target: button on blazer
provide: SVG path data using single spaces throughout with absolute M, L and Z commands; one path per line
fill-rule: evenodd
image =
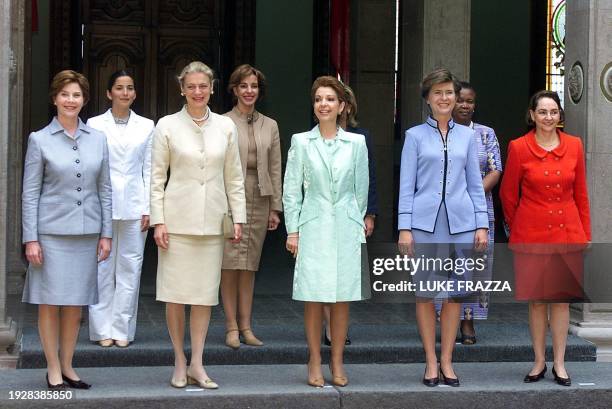
M 236 126 L 230 118 L 210 112 L 210 116 L 203 128 L 196 125 L 184 107 L 181 111 L 164 117 L 159 120 L 154 133 L 152 149 L 151 192 L 151 225 L 165 224 L 169 233 L 193 235 L 218 235 L 223 233 L 223 217 L 230 209 L 234 223 L 246 223 L 246 210 L 243 178 L 238 149 Z
M 480 228 L 488 228 L 488 213 L 478 160 L 477 147 L 474 132 L 471 128 L 457 124 L 450 119 L 447 136 L 447 158 L 445 162 L 444 145 L 436 119 L 428 117 L 426 123 L 407 129 L 401 159 L 398 228 L 402 230 L 417 229 L 433 233 L 439 208 L 444 200 L 448 215 L 450 234 L 470 231 Z
M 110 109 L 103 114 L 89 119 L 87 125 L 104 133 L 106 137 L 109 151 L 110 175 L 113 188 L 112 202 L 113 206 L 113 220 L 138 220 L 144 215 L 149 215 L 150 190 L 151 147 L 154 124 L 152 120 L 142 117 L 131 111 L 128 122 L 122 134 L 115 122 Z
M 74 138 L 69 137 L 58 120 L 54 118 L 49 125 L 39 131 L 30 133 L 24 168 L 22 206 L 23 242 L 38 241 L 39 234 L 73 235 L 94 234 L 99 233 L 103 237 L 112 238 L 112 193 L 106 137 L 100 132 L 88 126 L 80 120 Z

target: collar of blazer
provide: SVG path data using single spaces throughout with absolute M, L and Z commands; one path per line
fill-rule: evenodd
M 567 150 L 567 134 L 561 131 L 557 131 L 559 138 L 559 145 L 550 151 L 545 150 L 545 149 L 538 145 L 535 136 L 535 129 L 533 129 L 525 135 L 525 139 L 528 147 L 532 154 L 541 159 L 547 155 L 548 151 L 558 157 L 563 157 Z
M 105 133 L 118 143 L 125 148 L 128 144 L 130 142 L 130 138 L 125 137 L 121 137 L 120 131 L 115 122 L 111 109 L 109 109 L 103 114 L 103 118 L 107 129 Z M 138 117 L 131 109 L 129 118 L 124 131 L 124 135 L 130 135 L 129 131 L 132 127 L 138 123 Z
M 184 121 L 189 123 L 194 127 L 199 130 L 207 127 L 214 121 L 214 117 L 215 115 L 212 111 L 207 105 L 207 108 L 209 113 L 209 117 L 208 118 L 202 127 L 198 126 L 193 120 L 193 119 L 187 110 L 187 105 L 183 105 L 183 107 L 180 112 L 179 110 L 179 115 L 182 119 Z
M 58 120 L 57 116 L 54 116 L 50 124 L 49 125 L 49 129 L 51 134 L 55 134 L 60 132 L 64 132 L 67 135 L 66 131 Z M 78 121 L 77 131 L 73 137 L 76 139 L 80 136 L 80 131 L 87 133 L 90 133 L 90 128 L 82 121 L 79 116 Z
M 308 138 L 311 139 L 322 138 L 318 125 L 315 126 L 315 127 L 310 130 L 308 134 Z M 338 127 L 337 133 L 337 137 L 339 140 L 350 141 L 350 138 L 347 136 L 345 131 L 340 127 Z
M 426 123 L 430 126 L 436 129 L 438 129 L 438 121 L 430 115 L 429 115 L 426 120 Z M 452 116 L 448 122 L 448 129 L 452 129 L 455 125 L 455 123 Z

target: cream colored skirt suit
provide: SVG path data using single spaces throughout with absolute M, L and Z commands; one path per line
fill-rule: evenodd
M 152 149 L 151 192 L 151 225 L 165 224 L 169 234 L 168 250 L 158 248 L 157 293 L 156 299 L 160 301 L 196 305 L 217 305 L 224 244 L 222 222 L 224 214 L 231 210 L 234 223 L 244 223 L 246 219 L 244 184 L 238 149 L 236 125 L 230 119 L 211 112 L 208 121 L 201 127 L 194 123 L 184 107 L 180 112 L 161 118 L 156 127 Z

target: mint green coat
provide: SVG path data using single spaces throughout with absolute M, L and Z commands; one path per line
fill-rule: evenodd
M 369 287 L 364 285 L 362 290 L 362 243 L 365 243 L 364 220 L 367 205 L 369 177 L 367 148 L 363 135 L 345 132 L 340 127 L 336 140 L 331 147 L 327 146 L 317 126 L 310 131 L 293 135 L 285 172 L 283 201 L 287 233 L 299 232 L 298 254 L 295 266 L 293 290 L 293 300 L 323 302 L 360 301 L 369 296 Z M 367 283 L 367 271 L 363 271 Z

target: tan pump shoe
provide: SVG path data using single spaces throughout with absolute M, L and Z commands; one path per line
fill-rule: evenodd
M 189 370 L 187 370 L 187 384 L 190 385 L 197 385 L 202 388 L 205 389 L 217 389 L 219 388 L 218 384 L 211 379 L 210 378 L 202 379 L 197 379 L 194 377 L 190 375 Z
M 240 329 L 240 335 L 244 344 L 252 346 L 261 346 L 265 344 L 257 338 L 255 336 L 251 328 L 243 328 L 245 329 Z
M 235 350 L 239 349 L 240 347 L 239 330 L 236 328 L 232 328 L 234 329 L 230 329 L 226 330 L 226 333 L 225 344 L 229 347 Z

